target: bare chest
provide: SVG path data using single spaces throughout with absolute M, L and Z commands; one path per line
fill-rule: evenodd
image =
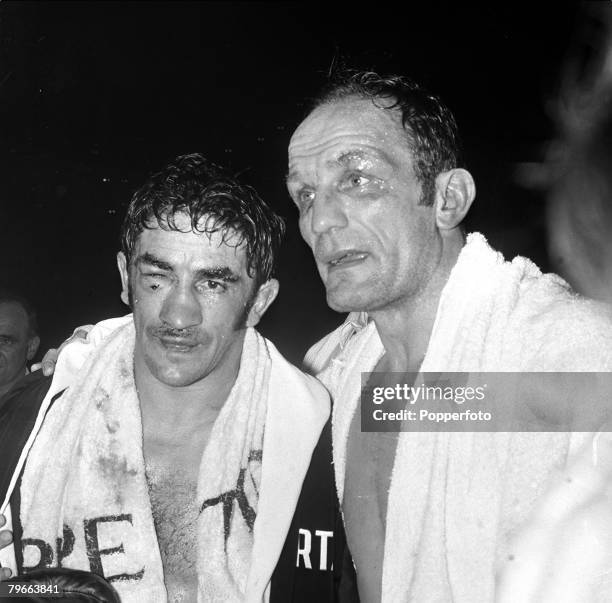
M 203 447 L 202 441 L 192 446 L 187 443 L 151 441 L 145 443 L 145 455 L 146 471 L 149 495 L 158 543 L 164 570 L 164 577 L 169 603 L 189 603 L 197 600 L 197 521 L 199 512 L 196 498 L 198 474 Z
M 348 441 L 343 508 L 349 546 L 357 568 L 357 576 L 360 599 L 365 603 L 380 602 L 388 497 L 394 459 L 397 443 L 397 433 L 365 433 L 360 431 L 359 413 L 356 413 L 350 429 Z
M 164 579 L 168 594 L 169 603 L 185 603 L 189 601 L 196 601 L 197 587 L 197 572 L 196 568 L 197 554 L 197 522 L 198 512 L 196 498 L 196 478 L 180 467 L 171 472 L 162 466 L 147 462 L 147 478 L 151 505 L 158 543 L 164 569 Z

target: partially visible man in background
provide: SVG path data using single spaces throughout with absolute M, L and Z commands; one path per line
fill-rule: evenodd
M 564 69 L 558 94 L 549 104 L 556 127 L 556 135 L 548 147 L 546 161 L 525 176 L 531 176 L 529 184 L 544 187 L 547 199 L 549 252 L 555 268 L 579 293 L 612 304 L 612 239 L 609 232 L 612 227 L 612 174 L 610 170 L 612 158 L 612 6 L 608 3 L 583 3 L 583 15 Z
M 547 205 L 547 222 L 549 255 L 554 268 L 581 294 L 612 306 L 612 174 L 610 167 L 612 160 L 612 7 L 610 3 L 582 2 L 576 28 L 559 81 L 559 88 L 546 104 L 555 125 L 555 133 L 542 164 L 523 166 L 519 174 L 520 183 L 543 191 Z M 565 474 L 538 504 L 529 524 L 518 534 L 513 543 L 514 560 L 507 564 L 499 580 L 498 603 L 541 603 L 609 601 L 612 563 L 612 505 L 610 499 L 612 469 L 609 433 L 602 433 L 595 437 L 590 462 L 586 458 L 578 459 L 571 471 Z M 596 578 L 603 586 L 598 593 L 589 592 L 588 585 Z M 579 486 L 572 478 L 580 471 Z
M 27 364 L 36 354 L 40 341 L 38 334 L 36 313 L 32 305 L 23 297 L 7 290 L 0 290 L 0 405 L 3 398 L 28 371 Z

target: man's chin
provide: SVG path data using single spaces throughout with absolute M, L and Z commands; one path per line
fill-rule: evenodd
M 202 373 L 201 367 L 196 368 L 187 366 L 181 363 L 156 362 L 149 358 L 146 362 L 150 374 L 159 382 L 170 387 L 186 387 L 192 385 L 205 377 Z
M 346 270 L 336 270 L 327 274 L 323 280 L 326 291 L 326 297 L 329 307 L 334 310 L 340 312 L 367 311 L 368 302 L 375 292 L 376 288 L 376 275 L 372 274 L 371 270 L 366 270 L 362 267 L 357 266 Z
M 350 291 L 343 287 L 341 290 L 337 289 L 328 292 L 326 297 L 328 305 L 332 310 L 343 313 L 347 312 L 362 311 L 367 311 L 368 309 L 367 304 L 361 295 L 357 295 L 354 291 Z
M 330 309 L 340 313 L 353 312 L 352 305 L 341 300 L 337 300 L 333 297 L 327 296 L 327 303 Z
M 198 374 L 196 375 L 189 373 L 160 371 L 154 374 L 155 378 L 162 383 L 170 387 L 179 388 L 190 386 L 204 378 L 204 376 Z

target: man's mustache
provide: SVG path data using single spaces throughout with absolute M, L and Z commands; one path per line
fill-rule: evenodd
M 197 332 L 193 329 L 177 329 L 163 325 L 161 326 L 153 326 L 147 327 L 146 331 L 149 336 L 167 339 L 177 339 L 187 344 L 196 344 L 200 342 Z

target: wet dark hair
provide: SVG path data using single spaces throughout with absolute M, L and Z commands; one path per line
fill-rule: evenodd
M 185 214 L 190 217 L 192 231 L 211 233 L 222 231 L 224 243 L 236 233 L 237 237 L 231 244 L 238 246 L 244 243 L 246 247 L 247 269 L 249 276 L 255 279 L 257 286 L 271 278 L 274 273 L 278 252 L 284 233 L 284 222 L 259 196 L 253 188 L 241 183 L 199 153 L 194 153 L 178 157 L 149 179 L 132 197 L 121 230 L 121 246 L 129 264 L 139 235 L 144 231 L 157 226 L 166 230 L 179 230 L 174 219 L 177 214 Z
M 435 178 L 440 173 L 462 165 L 460 140 L 456 121 L 451 111 L 440 99 L 407 77 L 392 75 L 384 77 L 374 72 L 340 69 L 333 72 L 328 83 L 314 100 L 311 111 L 320 106 L 340 101 L 352 97 L 372 100 L 376 106 L 387 109 L 399 109 L 410 147 L 414 157 L 414 167 L 415 173 L 422 186 L 421 204 L 432 205 L 434 200 Z M 384 99 L 392 102 L 383 104 L 376 102 Z
M 0 291 L 0 303 L 12 303 L 20 305 L 26 313 L 28 320 L 28 337 L 31 338 L 38 335 L 38 323 L 36 310 L 29 300 L 18 292 L 10 289 L 1 288 Z

